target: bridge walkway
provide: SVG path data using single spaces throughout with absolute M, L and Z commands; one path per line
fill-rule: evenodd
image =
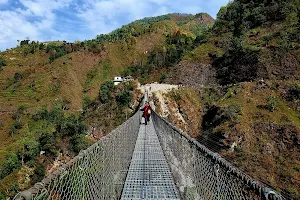
M 123 190 L 121 200 L 126 200 L 149 199 L 153 200 L 158 199 L 170 199 L 175 200 L 180 199 L 177 189 L 175 185 L 169 168 L 161 147 L 152 122 L 151 119 L 147 126 L 143 124 L 140 127 L 132 159 Z

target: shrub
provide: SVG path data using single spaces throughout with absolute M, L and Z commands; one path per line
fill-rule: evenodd
M 164 82 L 164 81 L 168 76 L 168 74 L 167 73 L 163 73 L 162 75 L 161 73 L 160 79 L 160 83 Z
M 112 92 L 114 87 L 114 83 L 111 81 L 107 81 L 101 85 L 100 88 L 100 99 L 101 103 L 108 103 L 109 101 L 110 99 L 111 101 L 111 92 Z
M 19 119 L 15 121 L 11 126 L 10 131 L 10 135 L 13 136 L 17 131 L 18 130 L 22 128 L 22 126 L 21 119 L 20 121 Z
M 45 107 L 41 108 L 42 109 L 36 111 L 32 116 L 32 119 L 35 121 L 42 120 L 46 120 L 48 116 L 49 112 L 48 114 L 48 111 L 46 107 Z
M 3 57 L 0 56 L 0 68 L 2 68 L 2 67 L 7 65 L 6 62 Z
M 75 152 L 75 153 L 79 153 L 80 151 L 80 150 L 88 148 L 91 144 L 87 139 L 86 139 L 84 134 L 78 134 L 71 137 L 70 142 L 71 146 L 71 150 Z
M 1 192 L 0 193 L 0 200 L 6 200 L 6 196 Z
M 34 171 L 34 173 L 31 178 L 31 181 L 30 181 L 32 185 L 33 185 L 38 182 L 42 181 L 45 176 L 46 170 L 45 171 L 45 167 L 42 163 L 38 163 Z
M 40 145 L 38 141 L 34 140 L 31 140 L 27 142 L 24 145 L 24 149 L 23 154 L 24 158 L 24 162 L 34 161 L 37 155 L 38 156 L 40 152 Z
M 289 101 L 296 100 L 300 100 L 300 86 L 298 85 L 294 85 L 290 86 L 288 90 L 288 94 L 287 97 Z
M 125 86 L 126 90 L 130 91 L 134 91 L 136 86 L 134 82 L 130 81 L 126 83 L 126 88 Z
M 59 130 L 57 127 L 57 131 L 63 136 L 67 135 L 70 136 L 76 134 L 80 134 L 86 131 L 86 127 L 81 121 L 79 118 L 72 115 L 72 116 L 66 118 L 59 124 L 60 128 Z
M 179 102 L 182 98 L 179 92 L 178 92 L 174 90 L 173 89 L 170 93 L 169 92 L 170 96 L 175 102 L 179 103 Z
M 21 163 L 17 154 L 15 153 L 12 154 L 6 157 L 6 159 L 2 161 L 2 166 L 0 170 L 0 180 L 4 178 L 6 176 L 13 172 L 13 170 L 18 169 L 21 165 Z
M 128 105 L 131 100 L 131 95 L 129 91 L 127 90 L 123 90 L 121 93 L 117 94 L 116 99 L 117 102 L 119 106 L 123 107 L 124 106 L 128 106 Z
M 82 103 L 82 107 L 84 111 L 87 109 L 92 102 L 87 95 L 84 95 Z
M 20 41 L 20 46 L 24 46 L 29 44 L 30 41 L 31 40 L 28 39 Z
M 23 78 L 22 74 L 18 72 L 17 71 L 14 75 L 14 83 L 16 83 Z
M 54 105 L 47 115 L 45 120 L 49 122 L 50 122 L 57 124 L 61 124 L 64 120 L 64 115 L 63 111 L 61 107 L 61 105 L 60 105 L 56 104 L 58 105 Z
M 54 43 L 49 43 L 51 44 L 48 44 L 46 48 L 46 52 L 50 54 L 49 61 L 51 63 L 56 59 L 65 55 L 69 53 L 67 50 L 68 46 L 58 45 Z
M 41 150 L 45 151 L 48 155 L 56 156 L 57 152 L 57 145 L 55 136 L 51 133 L 41 133 L 43 134 L 39 137 L 39 141 Z
M 269 111 L 273 112 L 276 108 L 278 103 L 278 98 L 275 96 L 270 96 L 270 95 L 266 98 L 267 104 L 266 102 L 266 107 Z
M 234 122 L 238 123 L 239 121 L 239 116 L 241 113 L 241 106 L 236 104 L 232 104 L 234 105 L 230 105 L 224 110 L 224 114 L 225 118 L 226 118 Z

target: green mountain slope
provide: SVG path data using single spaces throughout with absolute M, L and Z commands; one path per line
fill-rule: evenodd
M 33 42 L 26 40 L 21 41 L 19 46 L 10 50 L 0 53 L 0 134 L 2 139 L 0 143 L 0 194 L 11 198 L 20 190 L 26 189 L 52 171 L 59 165 L 66 162 L 82 149 L 109 132 L 133 113 L 138 105 L 141 95 L 136 89 L 137 83 L 125 84 L 113 88 L 110 81 L 114 76 L 129 73 L 143 82 L 152 81 L 160 81 L 161 75 L 182 56 L 182 51 L 178 57 L 176 49 L 172 49 L 172 44 L 168 44 L 167 41 L 173 39 L 177 33 L 185 36 L 186 41 L 192 42 L 198 35 L 206 31 L 214 20 L 207 14 L 190 15 L 180 14 L 170 14 L 163 16 L 143 19 L 124 26 L 106 35 L 99 35 L 94 39 L 81 42 L 71 43 L 60 41 L 47 43 Z M 149 63 L 154 62 L 153 56 L 160 52 L 165 52 L 165 61 L 158 66 L 149 67 Z M 137 71 L 131 72 L 130 69 L 140 66 Z M 169 57 L 175 55 L 174 59 Z
M 300 0 L 284 1 L 259 1 L 235 0 L 219 10 L 218 16 L 212 28 L 201 36 L 198 45 L 194 46 L 184 54 L 175 66 L 168 71 L 168 77 L 165 81 L 169 83 L 197 86 L 212 86 L 201 89 L 186 88 L 182 91 L 167 94 L 169 109 L 175 112 L 167 117 L 200 141 L 221 154 L 237 166 L 252 176 L 270 185 L 280 191 L 290 199 L 300 199 L 300 181 L 299 163 L 300 147 L 300 111 L 299 107 L 300 63 L 300 11 Z M 186 123 L 181 122 L 183 117 Z M 182 118 L 177 118 L 179 113 Z
M 172 110 L 181 114 L 186 121 L 189 133 L 201 141 L 204 133 L 217 140 L 221 147 L 217 150 L 233 163 L 254 177 L 263 181 L 292 198 L 299 198 L 299 157 L 300 114 L 299 110 L 300 46 L 300 0 L 267 1 L 249 0 L 236 0 L 221 8 L 215 22 L 209 15 L 202 13 L 196 15 L 180 14 L 172 14 L 139 20 L 124 26 L 106 35 L 98 35 L 95 39 L 76 43 L 57 42 L 48 44 L 34 43 L 24 40 L 18 47 L 0 54 L 0 71 L 1 137 L 5 138 L 0 145 L 0 160 L 3 160 L 2 166 L 13 166 L 0 173 L 0 191 L 11 197 L 19 189 L 24 189 L 43 176 L 43 166 L 52 166 L 51 162 L 57 157 L 59 151 L 67 159 L 89 143 L 84 136 L 87 125 L 98 130 L 97 136 L 101 136 L 126 119 L 126 114 L 134 111 L 130 103 L 136 104 L 139 97 L 134 85 L 123 85 L 114 89 L 109 81 L 116 75 L 131 75 L 141 83 L 159 82 L 194 86 L 198 89 L 187 88 L 179 94 L 169 94 Z M 180 126 L 175 114 L 170 113 L 169 119 Z M 50 148 L 56 140 L 58 152 Z M 38 155 L 38 150 L 44 150 L 46 155 Z M 63 143 L 69 144 L 69 148 L 63 148 Z M 197 88 L 202 85 L 209 86 L 203 89 Z M 35 170 L 40 176 L 33 176 Z

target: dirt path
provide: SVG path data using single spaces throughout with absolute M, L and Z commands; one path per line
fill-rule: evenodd
M 149 93 L 150 94 L 154 92 L 161 91 L 165 92 L 166 91 L 174 88 L 177 89 L 178 87 L 177 85 L 163 84 L 156 84 L 154 83 L 152 84 L 143 85 L 139 88 L 143 91 L 148 91 Z
M 168 116 L 169 114 L 169 110 L 167 104 L 165 103 L 164 94 L 173 89 L 178 89 L 179 86 L 177 85 L 163 84 L 158 84 L 154 83 L 152 84 L 142 85 L 140 88 L 142 92 L 144 92 L 148 91 L 150 105 L 154 111 L 156 107 L 153 101 L 152 100 L 154 95 L 160 104 L 162 111 L 161 115 L 164 117 Z

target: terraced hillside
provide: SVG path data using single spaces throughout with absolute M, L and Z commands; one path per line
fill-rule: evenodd
M 201 142 L 218 152 L 249 174 L 279 190 L 290 198 L 299 199 L 300 182 L 299 159 L 300 111 L 299 107 L 300 95 L 300 4 L 299 0 L 264 1 L 254 0 L 235 0 L 220 9 L 215 22 L 209 15 L 201 13 L 196 15 L 182 14 L 172 14 L 135 21 L 106 35 L 98 35 L 95 39 L 76 43 L 56 42 L 44 44 L 22 40 L 19 47 L 0 53 L 0 71 L 1 132 L 0 160 L 3 160 L 0 175 L 0 192 L 11 197 L 20 189 L 26 188 L 44 176 L 50 170 L 44 170 L 69 159 L 77 152 L 89 144 L 88 138 L 92 141 L 100 137 L 119 124 L 136 109 L 140 95 L 135 88 L 140 84 L 156 82 L 190 86 L 178 91 L 174 91 L 164 96 L 167 102 L 160 107 L 161 96 L 156 99 L 158 111 Z M 113 87 L 110 81 L 115 75 L 132 76 L 140 83 L 123 84 L 118 87 Z M 88 131 L 92 137 L 84 137 Z
M 208 30 L 214 20 L 207 14 L 190 15 L 182 14 L 171 14 L 158 17 L 142 19 L 122 27 L 106 35 L 98 35 L 95 39 L 81 42 L 71 43 L 62 41 L 46 43 L 26 40 L 21 41 L 18 47 L 0 53 L 0 113 L 1 126 L 0 159 L 1 163 L 0 178 L 0 195 L 12 198 L 17 191 L 26 189 L 63 163 L 70 159 L 83 148 L 107 133 L 122 122 L 135 111 L 141 96 L 137 88 L 137 82 L 123 84 L 117 87 L 113 87 L 111 81 L 115 75 L 132 75 L 143 83 L 163 80 L 162 74 L 166 73 L 170 67 L 182 56 L 183 52 L 178 56 L 173 44 L 166 43 L 171 39 L 183 36 L 191 42 L 199 35 Z M 160 57 L 160 52 L 164 52 L 164 60 Z M 176 55 L 176 60 L 170 57 Z

